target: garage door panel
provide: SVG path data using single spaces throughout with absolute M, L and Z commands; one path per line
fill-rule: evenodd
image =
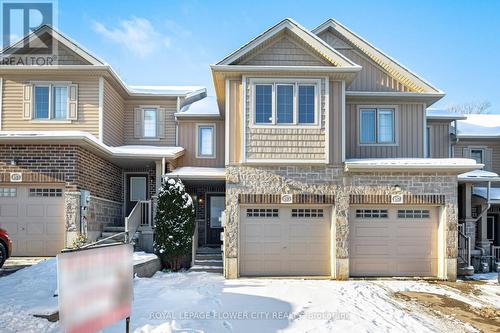
M 350 272 L 352 276 L 437 276 L 437 270 L 437 207 L 412 207 L 390 206 L 388 207 L 366 207 L 366 214 L 372 214 L 370 219 L 355 217 L 362 215 L 364 208 L 355 208 L 351 210 L 350 219 L 349 255 L 350 259 Z M 373 216 L 373 212 L 381 210 L 387 213 L 382 216 Z
M 329 258 L 330 240 L 330 221 L 328 215 L 318 209 L 310 210 L 305 209 L 292 215 L 292 208 L 284 206 L 273 206 L 272 208 L 260 207 L 242 208 L 240 216 L 240 250 L 240 274 L 249 276 L 256 275 L 264 276 L 307 275 L 330 275 L 330 262 Z M 274 212 L 265 218 L 252 217 L 253 212 L 268 213 L 266 209 Z M 315 214 L 308 217 L 304 214 Z M 262 227 L 256 229 L 255 224 Z
M 1 204 L 0 207 L 0 217 L 18 217 L 19 213 L 17 204 L 12 204 L 8 203 L 10 204 Z M 3 200 L 3 198 L 0 198 L 0 200 Z
M 5 189 L 12 187 L 15 194 L 9 197 L 0 196 L 0 226 L 6 229 L 13 241 L 13 255 L 18 256 L 47 256 L 56 255 L 64 246 L 64 202 L 63 189 L 52 185 L 44 184 L 39 184 L 31 186 L 17 186 L 9 185 L 0 187 L 4 188 L 1 192 L 5 193 Z

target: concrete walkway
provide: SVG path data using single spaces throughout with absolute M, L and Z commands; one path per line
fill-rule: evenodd
M 38 263 L 43 260 L 51 258 L 52 257 L 10 257 L 4 264 L 2 268 L 0 268 L 0 277 L 6 276 L 11 274 L 23 268 L 31 266 Z

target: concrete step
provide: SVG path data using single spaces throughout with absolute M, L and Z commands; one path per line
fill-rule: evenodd
M 211 254 L 215 253 L 217 254 L 222 253 L 221 247 L 199 247 L 196 251 L 197 254 Z
M 223 261 L 221 260 L 198 260 L 196 259 L 194 263 L 194 266 L 208 266 L 219 267 L 223 267 Z
M 198 252 L 195 256 L 195 260 L 221 260 L 222 262 L 222 253 L 218 254 L 198 254 Z
M 474 275 L 474 268 L 473 266 L 469 266 L 463 265 L 465 266 L 457 267 L 457 275 L 460 276 L 470 276 Z
M 124 234 L 120 234 L 116 232 L 113 232 L 103 231 L 101 235 L 101 238 L 105 238 L 110 237 L 114 235 L 116 235 L 117 236 L 112 238 L 114 239 L 123 239 L 125 235 Z
M 221 274 L 223 273 L 223 269 L 222 266 L 218 267 L 220 266 L 202 265 L 204 266 L 198 265 L 193 265 L 189 270 L 189 271 L 194 272 L 202 272 L 217 273 Z
M 123 226 L 107 226 L 103 227 L 103 232 L 113 232 L 117 233 L 119 232 L 123 232 L 125 231 L 125 227 Z

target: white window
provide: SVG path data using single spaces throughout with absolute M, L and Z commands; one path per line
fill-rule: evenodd
M 483 164 L 484 162 L 484 150 L 482 149 L 471 149 L 470 152 L 470 158 L 475 160 L 477 162 L 475 163 Z
M 430 212 L 429 210 L 415 209 L 407 209 L 405 210 L 398 210 L 398 218 L 407 219 L 423 219 L 430 218 Z
M 253 125 L 268 125 L 309 126 L 319 124 L 319 88 L 321 81 L 314 79 L 301 79 L 297 80 L 283 79 L 252 79 L 251 82 L 253 89 L 253 107 L 252 111 Z
M 130 193 L 130 200 L 131 202 L 135 202 L 145 200 L 147 199 L 146 188 L 147 190 L 146 183 L 146 177 L 141 176 L 139 177 L 130 177 L 129 191 Z
M 32 197 L 62 197 L 62 189 L 50 188 L 30 188 L 29 191 L 29 196 Z
M 225 209 L 225 197 L 223 196 L 214 196 L 210 197 L 210 227 L 213 228 L 219 228 L 221 227 L 221 223 L 220 218 L 222 213 Z
M 356 218 L 388 218 L 388 210 L 386 209 L 357 209 L 356 212 Z
M 146 138 L 156 138 L 157 136 L 157 109 L 155 108 L 147 108 L 143 109 L 143 136 Z
M 17 191 L 17 189 L 15 188 L 0 188 L 0 197 L 16 197 Z
M 247 217 L 258 217 L 271 218 L 275 218 L 279 217 L 279 209 L 265 208 L 251 208 L 246 210 L 246 213 Z
M 323 209 L 307 208 L 299 208 L 295 209 L 292 209 L 292 218 L 320 218 L 324 217 L 324 213 Z
M 215 158 L 215 124 L 198 124 L 197 127 L 197 157 L 202 158 Z
M 62 84 L 37 84 L 34 86 L 33 119 L 40 120 L 66 120 L 68 117 L 68 85 Z
M 359 113 L 359 144 L 394 144 L 396 140 L 395 131 L 395 108 L 360 108 Z

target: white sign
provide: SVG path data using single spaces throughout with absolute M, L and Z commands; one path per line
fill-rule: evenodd
M 57 256 L 57 266 L 59 314 L 61 323 L 66 333 L 77 333 L 96 332 L 120 320 L 130 317 L 133 291 L 133 247 L 129 244 L 106 246 L 62 253 Z
M 293 203 L 293 195 L 291 194 L 282 194 L 281 197 L 281 203 L 284 204 L 289 204 Z
M 11 172 L 10 175 L 10 182 L 22 182 L 22 173 L 20 172 Z
M 391 204 L 403 204 L 404 202 L 403 195 L 401 194 L 394 194 L 392 195 L 391 196 Z

